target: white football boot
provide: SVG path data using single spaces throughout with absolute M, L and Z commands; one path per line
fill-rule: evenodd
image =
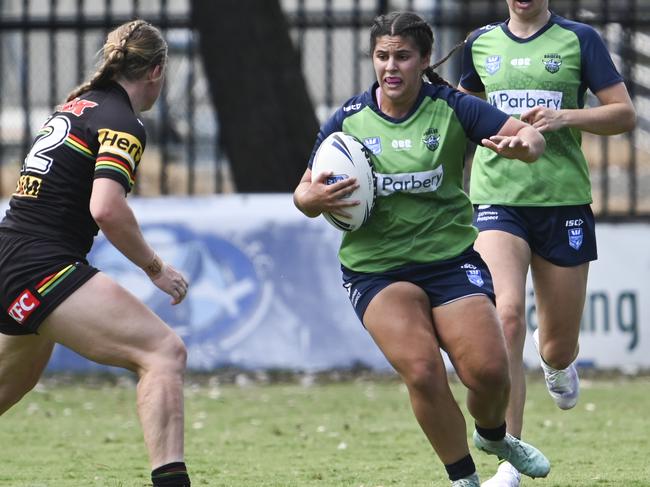
M 494 476 L 481 484 L 481 487 L 520 487 L 521 483 L 521 474 L 509 462 L 505 461 L 500 463 L 497 471 Z
M 579 378 L 576 367 L 574 362 L 564 369 L 555 369 L 546 364 L 542 358 L 539 349 L 539 334 L 537 328 L 533 334 L 533 338 L 535 346 L 540 357 L 540 362 L 543 370 L 548 391 L 559 408 L 565 410 L 573 408 L 577 403 L 579 395 Z

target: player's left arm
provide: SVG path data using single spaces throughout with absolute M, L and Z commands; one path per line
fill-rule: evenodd
M 495 152 L 501 156 L 510 159 L 518 159 L 524 162 L 534 162 L 539 158 L 546 148 L 546 142 L 539 130 L 513 116 L 509 116 L 490 104 L 465 92 L 454 91 L 449 98 L 469 139 Z
M 89 208 L 93 218 L 108 240 L 126 257 L 143 270 L 155 285 L 172 297 L 172 304 L 178 304 L 184 299 L 187 292 L 188 284 L 183 275 L 171 266 L 163 262 L 156 254 L 152 247 L 146 242 L 133 212 L 126 201 L 126 193 L 122 184 L 112 179 L 100 177 L 94 180 L 90 200 Z
M 502 156 L 511 159 L 518 159 L 524 162 L 533 162 L 537 160 L 545 150 L 546 144 L 544 137 L 537 129 L 513 117 L 509 117 L 497 134 L 481 141 L 482 145 L 492 150 Z
M 543 133 L 564 128 L 573 128 L 599 135 L 613 135 L 623 133 L 634 129 L 636 122 L 636 113 L 625 84 L 620 82 L 594 93 L 600 102 L 600 106 L 585 108 L 555 110 L 539 106 L 525 112 L 521 116 L 521 120 L 528 123 Z

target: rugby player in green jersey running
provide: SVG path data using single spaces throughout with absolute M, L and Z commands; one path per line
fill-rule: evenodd
M 332 132 L 342 131 L 357 137 L 371 152 L 377 175 L 377 200 L 371 216 L 360 229 L 344 234 L 339 254 L 343 272 L 343 282 L 356 313 L 380 349 L 405 382 L 416 419 L 445 467 L 453 487 L 479 487 L 479 481 L 467 442 L 465 420 L 449 388 L 446 367 L 441 350 L 446 351 L 461 381 L 468 388 L 467 405 L 475 423 L 474 442 L 479 449 L 509 460 L 532 477 L 546 477 L 551 466 L 546 458 L 535 448 L 506 434 L 505 413 L 509 395 L 508 355 L 493 301 L 491 278 L 486 265 L 472 247 L 478 231 L 472 226 L 472 206 L 462 187 L 464 156 L 469 139 L 506 158 L 535 161 L 544 150 L 544 137 L 534 128 L 506 114 L 477 98 L 458 92 L 441 79 L 429 65 L 434 37 L 430 26 L 415 14 L 398 12 L 376 18 L 370 33 L 370 51 L 377 81 L 365 92 L 348 100 L 321 128 L 314 149 Z M 342 198 L 353 191 L 357 182 L 350 178 L 327 186 L 327 173 L 313 178 L 309 167 L 294 192 L 295 205 L 308 216 L 315 217 L 325 211 L 345 214 L 346 207 L 359 203 Z
M 506 113 L 532 125 L 544 134 L 547 144 L 546 151 L 534 165 L 519 164 L 483 148 L 477 148 L 472 167 L 470 195 L 475 208 L 474 222 L 480 231 L 475 247 L 487 263 L 493 276 L 499 316 L 504 329 L 510 360 L 512 388 L 507 417 L 508 433 L 521 438 L 526 391 L 523 358 L 523 351 L 526 334 L 525 311 L 526 276 L 530 267 L 535 293 L 538 328 L 533 335 L 549 392 L 559 407 L 566 410 L 574 407 L 578 399 L 579 383 L 575 362 L 577 356 L 580 322 L 584 305 L 589 262 L 597 258 L 590 180 L 588 166 L 580 147 L 582 130 L 601 135 L 610 135 L 632 130 L 635 124 L 635 112 L 624 83 L 599 35 L 590 26 L 567 20 L 551 12 L 548 0 L 507 0 L 510 18 L 502 23 L 485 26 L 470 34 L 465 48 L 460 89 L 483 98 Z M 501 463 L 495 477 L 482 484 L 487 487 L 515 487 L 520 485 L 519 472 L 507 463 Z M 601 106 L 584 108 L 586 89 L 592 90 Z

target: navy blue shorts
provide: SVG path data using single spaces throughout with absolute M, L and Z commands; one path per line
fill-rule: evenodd
M 45 241 L 41 238 L 3 231 L 0 234 L 0 281 L 2 285 L 0 292 L 0 333 L 10 335 L 24 335 L 37 333 L 38 328 L 45 318 L 63 301 L 99 271 L 95 268 L 89 265 L 82 256 L 77 255 L 62 242 Z
M 363 316 L 371 300 L 383 289 L 396 282 L 409 282 L 418 286 L 423 289 L 429 298 L 432 308 L 440 306 L 461 298 L 474 295 L 485 295 L 495 302 L 492 278 L 485 263 L 477 252 L 470 247 L 457 257 L 440 262 L 421 264 L 412 264 L 379 273 L 370 273 L 356 272 L 341 265 L 343 276 L 343 286 L 348 291 L 348 295 L 358 317 L 363 324 Z
M 517 236 L 525 240 L 533 253 L 558 266 L 567 267 L 577 266 L 597 259 L 597 250 L 595 230 L 595 220 L 590 205 L 545 207 L 524 207 L 493 205 L 475 205 L 473 223 L 480 231 L 491 230 L 500 230 Z

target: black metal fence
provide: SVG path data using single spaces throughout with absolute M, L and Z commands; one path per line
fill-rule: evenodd
M 137 187 L 142 194 L 199 194 L 235 191 L 229 178 L 227 157 L 219 151 L 217 118 L 212 106 L 202 68 L 203 61 L 197 55 L 197 35 L 190 24 L 189 0 L 0 0 L 0 196 L 11 194 L 20 162 L 37 127 L 70 89 L 88 76 L 107 31 L 116 25 L 136 17 L 147 19 L 162 29 L 170 44 L 170 61 L 167 80 L 161 98 L 147 118 L 149 141 Z M 317 114 L 323 119 L 348 96 L 367 87 L 372 79 L 371 64 L 366 52 L 368 27 L 374 15 L 396 9 L 416 10 L 433 25 L 436 38 L 434 58 L 440 58 L 469 32 L 479 26 L 507 18 L 506 0 L 282 0 L 294 40 L 302 54 L 303 70 Z M 584 136 L 584 148 L 591 163 L 594 194 L 594 207 L 601 220 L 650 220 L 650 2 L 643 0 L 551 0 L 551 8 L 557 13 L 592 25 L 600 31 L 606 41 L 634 99 L 639 117 L 638 129 L 631 133 L 614 137 Z M 453 84 L 459 79 L 460 59 L 458 54 L 441 67 L 440 73 Z

